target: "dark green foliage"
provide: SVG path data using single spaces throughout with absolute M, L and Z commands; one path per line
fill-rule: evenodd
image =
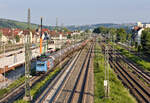
M 71 37 L 71 35 L 67 35 L 67 39 L 70 39 Z
M 20 40 L 20 39 L 19 35 L 16 35 L 15 38 L 16 42 L 19 42 Z
M 60 50 L 60 48 L 56 48 L 56 51 Z
M 0 90 L 0 97 L 1 99 L 4 95 L 5 94 L 9 92 L 14 88 L 17 87 L 23 83 L 25 79 L 24 75 L 23 77 L 22 77 L 15 81 L 11 84 L 7 87 L 9 88 L 1 89 Z
M 131 40 L 131 38 L 132 34 L 128 34 L 126 35 L 127 37 L 126 36 L 127 40 Z
M 9 39 L 8 44 L 12 44 L 12 43 Z
M 145 29 L 142 33 L 141 39 L 141 43 L 143 51 L 146 53 L 150 54 L 150 29 Z
M 115 35 L 117 30 L 118 29 L 112 28 L 110 28 L 109 31 L 110 34 Z
M 102 26 L 101 27 L 94 29 L 94 31 L 92 32 L 99 34 L 100 33 L 104 34 L 108 33 L 108 29 Z
M 2 33 L 0 30 L 0 39 L 1 39 L 3 34 Z
M 142 48 L 142 46 L 140 44 L 138 47 L 138 52 L 140 52 Z
M 126 40 L 127 33 L 126 33 L 125 29 L 121 28 L 119 29 L 117 29 L 117 36 L 116 34 L 117 37 L 116 38 L 118 42 L 125 42 Z
M 95 29 L 94 29 L 93 33 L 98 33 L 96 34 L 102 33 L 100 34 L 105 34 L 105 36 L 109 39 L 114 41 L 114 40 L 118 42 L 124 42 L 128 39 L 129 41 L 131 38 L 131 34 L 128 34 L 128 37 L 127 34 L 127 33 L 125 29 L 123 28 L 115 29 L 117 28 L 110 28 L 100 27 Z
M 2 42 L 2 32 L 0 30 L 0 45 L 2 45 L 1 40 Z
M 66 32 L 70 32 L 70 30 L 65 27 L 62 28 L 62 29 L 66 34 Z

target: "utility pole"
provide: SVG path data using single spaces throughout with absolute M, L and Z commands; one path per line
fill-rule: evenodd
M 31 60 L 32 56 L 31 58 L 31 52 L 30 48 L 31 44 L 30 33 L 30 9 L 28 9 L 28 34 L 26 35 L 25 46 L 25 95 L 24 100 L 29 101 L 31 101 L 30 90 L 30 76 L 31 64 Z
M 113 35 L 113 49 L 114 61 L 116 61 L 116 53 L 115 50 L 116 52 L 115 47 L 116 43 L 115 45 L 116 35 Z
M 12 36 L 13 40 L 13 44 L 15 45 L 15 40 L 14 33 L 14 29 L 12 29 L 12 34 L 13 38 Z
M 55 28 L 57 32 L 58 30 L 58 17 L 56 17 L 56 28 Z
M 61 31 L 64 32 L 64 29 L 63 31 L 64 27 L 64 23 L 62 23 L 61 26 Z
M 106 45 L 105 50 L 105 76 L 104 85 L 105 93 L 105 97 L 109 97 L 109 58 L 108 51 L 108 47 Z
M 40 54 L 42 54 L 42 44 L 43 46 L 42 41 L 42 22 L 43 18 L 41 16 L 41 26 L 40 39 Z
M 47 35 L 46 41 L 47 49 L 47 53 L 49 48 L 48 46 L 48 42 L 50 41 L 47 41 L 51 38 L 48 38 L 48 32 Z M 50 37 L 50 36 L 49 35 L 49 37 Z
M 7 75 L 5 75 L 6 69 L 6 67 L 4 67 L 4 88 L 6 85 L 6 80 L 5 76 Z M 5 51 L 5 43 L 3 43 L 4 49 L 4 57 L 6 60 Z

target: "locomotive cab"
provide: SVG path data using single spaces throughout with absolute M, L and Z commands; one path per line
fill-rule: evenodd
M 47 72 L 47 57 L 46 56 L 42 56 L 38 58 L 37 57 L 36 66 L 36 73 L 43 73 Z

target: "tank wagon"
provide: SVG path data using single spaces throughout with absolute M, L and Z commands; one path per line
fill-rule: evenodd
M 50 53 L 45 53 L 47 54 L 41 55 L 41 56 L 37 58 L 36 65 L 36 70 L 35 70 L 37 74 L 41 73 L 45 73 L 46 72 L 50 69 L 51 69 L 55 66 L 66 57 L 73 52 L 78 50 L 82 48 L 87 44 L 88 40 L 81 42 L 74 45 L 71 45 L 71 46 L 64 49 L 60 50 L 57 52 L 51 55 Z

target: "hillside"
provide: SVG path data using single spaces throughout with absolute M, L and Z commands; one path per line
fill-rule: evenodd
M 74 25 L 70 26 L 67 26 L 68 29 L 73 30 L 81 30 L 92 29 L 97 28 L 101 26 L 107 27 L 110 28 L 129 28 L 133 26 L 135 24 L 120 24 L 106 23 L 101 23 L 103 24 L 98 24 L 84 25 L 78 26 Z
M 0 19 L 0 28 L 14 28 L 27 29 L 27 25 L 28 27 L 27 23 L 23 22 L 21 22 L 13 20 L 4 19 Z M 31 24 L 31 28 L 34 29 L 38 27 L 39 26 L 35 24 Z
M 108 23 L 104 23 L 102 24 L 96 24 L 82 25 L 77 26 L 77 25 L 66 26 L 66 28 L 67 28 L 72 31 L 75 30 L 81 30 L 92 29 L 102 26 L 110 28 L 111 27 L 118 28 L 122 27 L 120 28 L 129 28 L 133 26 L 135 24 L 118 24 Z M 14 28 L 27 29 L 27 25 L 28 26 L 26 22 L 22 22 L 13 20 L 5 19 L 0 19 L 0 28 Z M 31 24 L 31 28 L 34 29 L 38 28 L 38 24 Z M 42 26 L 45 28 L 49 28 L 51 30 L 55 28 L 55 26 Z M 58 27 L 59 29 L 62 27 Z

